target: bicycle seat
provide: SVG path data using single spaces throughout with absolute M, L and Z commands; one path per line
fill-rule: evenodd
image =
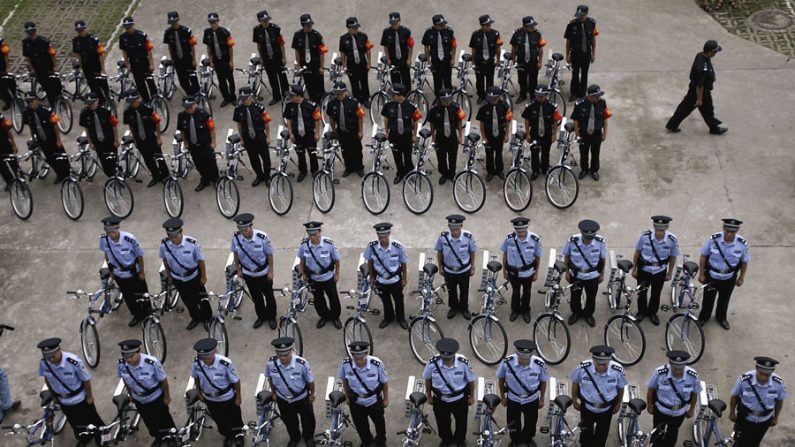
M 468 53 L 465 53 L 464 55 L 463 53 L 461 57 L 463 61 L 467 62 L 471 62 L 472 60 L 472 55 Z
M 359 272 L 364 276 L 368 276 L 369 272 L 368 266 L 366 263 L 359 265 Z
M 339 57 L 338 57 L 334 59 L 333 62 L 335 65 L 340 66 L 342 65 L 342 59 Z
M 264 406 L 272 402 L 273 400 L 273 393 L 270 391 L 266 390 L 262 390 L 256 395 L 257 402 L 260 406 Z
M 323 136 L 324 139 L 328 140 L 332 140 L 334 136 L 334 133 L 331 131 L 327 131 Z
M 126 144 L 130 144 L 134 142 L 134 137 L 131 135 L 123 135 L 122 139 L 122 143 L 126 145 Z
M 556 52 L 552 54 L 551 57 L 554 61 L 560 61 L 564 59 L 564 56 L 560 53 Z
M 253 65 L 261 65 L 262 61 L 260 57 L 259 56 L 255 56 L 250 59 L 250 63 Z
M 480 135 L 474 132 L 467 135 L 467 139 L 470 144 L 474 144 L 478 142 L 480 139 Z
M 517 132 L 515 134 L 517 143 L 519 143 L 525 139 L 526 137 L 526 132 L 523 130 L 517 130 Z
M 28 150 L 32 150 L 32 149 L 37 147 L 38 145 L 34 139 L 30 139 L 26 142 Z
M 236 134 L 233 134 L 228 137 L 228 142 L 232 144 L 236 144 L 240 142 L 241 140 L 240 136 Z
M 646 402 L 640 399 L 631 399 L 628 404 L 630 408 L 636 415 L 640 415 L 647 407 L 647 406 Z
M 382 56 L 380 59 L 380 62 L 385 65 L 387 64 L 387 60 L 386 56 Z
M 49 390 L 44 390 L 39 393 L 40 399 L 40 407 L 44 407 L 50 404 L 53 400 L 53 395 L 51 391 Z
M 206 58 L 201 60 L 201 64 L 206 67 L 207 67 L 211 64 L 210 63 L 209 59 Z
M 426 263 L 423 267 L 423 272 L 429 276 L 431 276 L 435 275 L 438 271 L 438 266 L 434 264 L 429 262 L 430 263 Z
M 102 267 L 99 271 L 99 275 L 101 280 L 106 280 L 110 278 L 110 272 L 108 268 L 106 267 Z
M 81 136 L 77 138 L 77 143 L 80 145 L 85 145 L 89 143 L 88 137 L 82 136 Z
M 117 410 L 121 411 L 123 409 L 130 403 L 130 399 L 128 395 L 126 394 L 120 394 L 115 396 L 114 396 L 112 400 L 117 409 Z
M 127 62 L 123 60 L 119 60 L 117 63 L 117 67 L 120 68 L 127 68 Z
M 418 60 L 421 62 L 427 62 L 427 56 L 424 54 L 419 54 L 418 56 Z
M 632 269 L 633 265 L 632 261 L 626 259 L 622 259 L 617 262 L 617 264 L 618 268 L 625 273 L 627 273 Z
M 487 409 L 492 410 L 493 410 L 499 405 L 501 401 L 500 397 L 494 394 L 486 394 L 483 398 L 483 402 Z
M 572 132 L 575 130 L 574 127 L 574 123 L 571 121 L 567 121 L 564 127 L 567 132 Z
M 236 268 L 234 264 L 231 264 L 227 266 L 225 271 L 227 279 L 228 278 L 230 278 L 236 274 Z
M 382 132 L 378 132 L 375 136 L 374 138 L 377 142 L 382 143 L 385 141 L 386 141 L 386 135 Z
M 427 401 L 427 397 L 424 393 L 418 392 L 412 392 L 409 397 L 410 402 L 413 406 L 418 407 L 422 405 Z
M 333 408 L 338 406 L 346 400 L 345 395 L 345 394 L 339 391 L 335 390 L 336 391 L 332 391 L 329 395 L 329 400 Z
M 487 262 L 487 268 L 490 272 L 494 273 L 499 272 L 502 268 L 501 262 L 494 260 Z
M 284 129 L 280 134 L 281 139 L 285 141 L 289 139 L 289 131 L 286 129 Z
M 183 137 L 182 133 L 175 133 L 174 138 L 178 143 L 180 143 L 184 141 L 184 135 Z
M 419 131 L 419 135 L 423 138 L 427 139 L 428 138 L 431 136 L 431 132 L 430 129 L 426 128 L 424 128 Z
M 572 404 L 572 399 L 568 396 L 564 395 L 560 395 L 555 398 L 554 402 L 564 413 Z
M 511 60 L 513 55 L 512 54 L 511 52 L 506 52 L 503 54 L 503 58 L 507 61 Z
M 726 403 L 719 399 L 713 399 L 708 402 L 708 407 L 719 419 L 727 407 Z
M 74 63 L 73 61 L 72 68 L 74 70 L 79 70 L 81 67 L 80 63 L 76 61 Z
M 683 269 L 689 276 L 693 276 L 698 272 L 699 268 L 697 264 L 692 261 L 688 261 L 683 264 Z
M 195 405 L 194 404 L 199 401 L 199 391 L 194 388 L 195 389 L 191 389 L 186 392 L 186 404 L 189 406 Z

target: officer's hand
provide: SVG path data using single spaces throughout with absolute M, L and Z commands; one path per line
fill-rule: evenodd
M 315 401 L 315 396 L 314 394 L 310 394 L 309 397 L 309 402 L 312 403 Z
M 601 139 L 603 141 L 605 141 L 607 137 L 607 133 L 605 132 L 603 132 Z
M 337 272 L 335 272 L 333 278 L 334 283 L 337 283 L 339 279 L 339 273 Z
M 729 417 L 729 419 L 733 422 L 737 422 L 737 417 L 734 411 L 731 411 Z
M 687 411 L 686 416 L 686 418 L 692 418 L 694 415 L 694 410 L 692 407 Z
M 200 281 L 201 285 L 205 285 L 207 280 L 206 276 L 204 275 L 203 274 L 200 278 Z
M 212 142 L 211 141 L 209 145 L 212 150 L 215 150 L 216 146 L 216 144 Z
M 508 143 L 509 139 L 509 133 L 506 132 L 504 139 L 504 143 Z
M 170 404 L 171 400 L 170 396 L 166 397 L 164 395 L 163 399 L 163 403 L 167 406 Z
M 777 422 L 777 417 L 774 417 L 771 422 L 770 425 L 770 427 L 776 426 L 778 421 Z
M 268 135 L 268 137 L 266 137 L 266 145 L 268 145 L 268 147 L 271 143 L 271 139 Z
M 741 277 L 738 277 L 735 284 L 737 287 L 741 287 L 744 282 L 744 278 L 740 276 Z
M 612 413 L 614 414 L 618 413 L 620 409 L 620 405 L 621 404 L 617 403 L 613 406 Z
M 703 101 L 697 99 L 695 103 L 695 107 L 698 108 L 702 106 L 703 105 Z
M 270 281 L 274 280 L 273 279 L 273 272 L 271 269 L 266 275 L 267 279 Z
M 470 276 L 474 276 L 475 273 L 475 269 L 474 268 L 470 268 L 469 275 Z
M 319 140 L 319 135 L 315 135 L 314 137 L 314 141 L 316 144 Z
M 542 62 L 540 60 L 537 64 L 537 69 L 539 69 L 540 70 L 542 66 Z
M 543 408 L 545 404 L 543 397 L 541 397 L 539 398 L 539 402 L 538 409 L 539 409 Z
M 573 402 L 573 406 L 575 410 L 580 411 L 581 409 L 581 405 L 578 400 L 576 400 Z
M 238 268 L 236 270 L 236 274 L 239 278 L 243 278 L 243 276 L 242 269 Z
M 598 278 L 598 282 L 601 283 L 604 281 L 604 274 L 602 273 L 601 272 Z
M 705 274 L 703 273 L 699 273 L 698 277 L 698 281 L 703 284 L 704 282 L 705 284 Z
M 654 414 L 655 411 L 654 404 L 647 406 L 647 410 L 649 414 Z
M 94 399 L 93 396 L 87 396 L 85 400 L 88 405 L 92 405 L 94 403 Z
M 140 280 L 145 281 L 145 273 L 140 271 L 138 275 Z
M 636 279 L 637 279 L 637 269 L 635 268 L 634 267 L 631 271 L 631 276 Z M 669 279 L 668 277 L 667 279 Z
M 433 396 L 432 396 L 427 399 L 427 403 L 432 406 L 434 405 L 434 400 Z
M 296 140 L 295 136 L 291 135 L 290 137 L 290 141 L 291 140 L 293 144 L 296 144 Z
M 416 136 L 414 133 L 412 136 L 412 143 L 416 143 Z
M 470 395 L 467 400 L 467 405 L 470 406 L 474 404 L 474 396 Z
M 595 61 L 595 54 L 592 54 L 591 57 L 591 63 L 594 63 Z
M 234 401 L 234 404 L 239 407 L 241 404 L 242 400 L 240 395 L 238 394 L 237 394 Z
M 302 275 L 303 282 L 305 283 L 309 283 L 309 279 L 310 279 L 308 275 Z
M 572 280 L 572 276 L 570 272 L 567 272 L 566 275 L 566 279 L 569 283 L 573 282 Z
M 567 54 L 566 58 L 566 62 L 570 64 L 571 62 L 571 55 L 569 54 Z
M 402 277 L 400 283 L 401 283 L 401 287 L 405 287 L 407 283 L 407 279 L 406 277 Z
M 363 132 L 361 131 L 360 130 L 357 134 L 358 139 L 361 140 L 363 137 Z
M 388 407 L 389 404 L 389 400 L 386 396 L 383 400 L 383 406 L 384 408 Z
M 507 269 L 503 269 L 503 277 L 504 279 L 508 279 L 509 277 Z
M 370 277 L 369 282 L 371 286 L 374 286 L 376 282 L 374 277 Z
M 669 272 L 666 274 L 665 281 L 670 281 L 672 278 L 672 276 L 670 272 Z
M 162 145 L 162 140 L 160 136 L 159 136 L 157 137 L 156 138 L 156 143 L 158 146 Z
M 229 64 L 229 68 L 232 70 L 234 70 L 234 62 L 230 60 Z
M 536 271 L 533 276 L 532 281 L 534 282 L 538 280 L 538 271 Z
M 286 61 L 284 57 L 283 56 L 281 60 L 281 64 L 282 66 L 286 65 Z

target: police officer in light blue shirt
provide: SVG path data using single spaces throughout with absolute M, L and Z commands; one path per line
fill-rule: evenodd
M 512 290 L 510 321 L 515 321 L 521 314 L 526 324 L 531 322 L 531 309 L 530 304 L 532 293 L 532 283 L 538 279 L 538 269 L 543 252 L 539 236 L 528 230 L 529 219 L 525 217 L 517 217 L 511 220 L 515 231 L 507 235 L 501 246 L 503 265 L 507 266 L 502 275 L 510 281 Z
M 352 420 L 363 445 L 367 446 L 374 445 L 380 447 L 386 445 L 384 410 L 389 403 L 388 381 L 389 379 L 382 361 L 376 357 L 368 355 L 370 343 L 366 341 L 354 341 L 348 345 L 351 355 L 343 360 L 337 375 L 337 379 L 342 379 L 347 401 L 350 407 Z M 374 439 L 370 430 L 368 418 L 372 420 L 375 427 L 376 435 Z
M 314 445 L 314 439 L 316 422 L 313 410 L 313 403 L 315 399 L 315 386 L 314 379 L 309 362 L 305 359 L 293 353 L 294 339 L 287 337 L 273 339 L 271 343 L 277 355 L 269 357 L 265 367 L 264 375 L 268 379 L 270 388 L 275 394 L 280 415 L 289 435 L 289 441 L 286 447 L 295 447 L 302 438 L 308 445 Z M 299 415 L 303 431 L 299 426 Z
M 536 345 L 532 340 L 519 339 L 514 342 L 516 353 L 505 358 L 500 364 L 496 373 L 503 406 L 507 406 L 506 423 L 514 429 L 510 434 L 512 445 L 534 445 L 533 437 L 535 436 L 539 409 L 543 408 L 547 384 L 549 377 L 545 361 L 532 354 L 536 349 Z
M 378 327 L 383 329 L 396 319 L 403 330 L 409 329 L 405 318 L 403 289 L 407 282 L 407 266 L 408 258 L 405 249 L 401 243 L 391 238 L 392 223 L 380 223 L 373 226 L 376 232 L 378 239 L 369 243 L 364 252 L 363 257 L 368 261 L 369 277 L 370 283 L 378 292 L 382 300 L 384 309 L 384 317 Z
M 323 222 L 311 221 L 304 224 L 308 236 L 302 240 L 297 251 L 297 255 L 300 259 L 300 272 L 305 282 L 311 285 L 315 308 L 320 318 L 316 326 L 318 329 L 324 327 L 327 322 L 332 322 L 337 329 L 342 329 L 340 318 L 341 310 L 337 288 L 341 257 L 332 239 L 326 237 L 321 234 Z
M 91 375 L 86 369 L 82 359 L 71 353 L 62 351 L 60 347 L 61 338 L 49 338 L 40 342 L 37 346 L 41 351 L 43 357 L 39 363 L 38 375 L 44 378 L 47 388 L 52 392 L 55 399 L 59 404 L 67 420 L 72 428 L 79 447 L 88 445 L 92 441 L 93 435 L 80 435 L 89 424 L 98 427 L 106 425 L 96 411 L 91 382 Z
M 581 232 L 572 236 L 566 244 L 562 252 L 564 259 L 566 279 L 570 282 L 579 282 L 579 287 L 573 287 L 571 293 L 571 308 L 572 314 L 568 321 L 569 326 L 575 323 L 583 316 L 590 327 L 595 327 L 595 321 L 593 317 L 596 296 L 599 284 L 604 280 L 604 268 L 608 254 L 603 237 L 597 234 L 600 227 L 598 223 L 592 220 L 587 219 L 579 222 L 578 226 Z M 586 294 L 586 304 L 583 310 L 581 303 L 581 297 L 583 288 Z
M 674 447 L 677 441 L 679 429 L 685 418 L 693 417 L 697 403 L 698 395 L 702 390 L 697 372 L 686 364 L 691 355 L 684 351 L 667 351 L 668 364 L 659 366 L 651 375 L 647 384 L 647 411 L 653 415 L 653 426 L 658 427 L 664 423 L 667 428 L 663 436 L 658 436 L 653 443 L 653 447 Z
M 699 282 L 711 284 L 704 289 L 699 320 L 702 326 L 711 316 L 716 296 L 718 300 L 715 318 L 725 330 L 730 330 L 730 325 L 727 319 L 728 306 L 735 285 L 740 288 L 743 284 L 748 264 L 751 258 L 747 240 L 737 233 L 742 221 L 732 218 L 724 218 L 723 223 L 723 231 L 714 234 L 705 242 L 700 251 L 699 272 Z
M 574 408 L 580 412 L 583 429 L 580 438 L 581 445 L 592 447 L 605 447 L 613 414 L 618 412 L 623 398 L 624 388 L 627 384 L 622 365 L 611 360 L 615 349 L 608 346 L 600 345 L 591 348 L 592 359 L 580 363 L 570 375 L 572 383 L 572 395 Z
M 254 305 L 257 318 L 252 328 L 258 329 L 265 321 L 269 321 L 271 329 L 276 329 L 277 325 L 276 320 L 277 309 L 273 291 L 273 249 L 268 236 L 265 232 L 253 229 L 252 224 L 254 217 L 251 213 L 241 213 L 234 217 L 238 231 L 233 234 L 230 248 L 234 255 L 234 262 L 238 276 L 244 279 Z
M 783 379 L 774 373 L 775 367 L 779 362 L 769 357 L 760 356 L 753 358 L 756 362 L 756 368 L 738 377 L 731 393 L 730 408 L 730 419 L 736 423 L 735 431 L 739 433 L 738 445 L 744 447 L 758 447 L 769 428 L 777 425 L 784 401 L 788 395 Z
M 114 216 L 109 216 L 102 219 L 105 233 L 101 234 L 99 238 L 99 250 L 103 252 L 111 274 L 117 284 L 128 307 L 133 317 L 128 325 L 132 327 L 136 325 L 146 317 L 149 311 L 149 307 L 146 303 L 137 301 L 143 293 L 148 292 L 144 269 L 144 252 L 134 235 L 120 230 L 121 218 Z
M 475 274 L 475 255 L 477 248 L 474 235 L 469 231 L 461 229 L 466 218 L 461 215 L 450 215 L 446 217 L 449 230 L 443 231 L 437 239 L 434 249 L 437 253 L 437 263 L 443 267 L 443 273 L 448 293 L 448 302 L 449 306 L 448 319 L 452 319 L 457 312 L 461 312 L 465 319 L 469 320 L 471 316 L 468 306 L 468 300 L 470 277 Z
M 649 316 L 651 323 L 657 326 L 660 322 L 657 314 L 662 289 L 665 282 L 671 279 L 679 252 L 677 237 L 667 229 L 672 218 L 661 215 L 651 216 L 655 230 L 645 230 L 636 243 L 633 263 L 632 276 L 637 279 L 639 283 L 645 283 L 651 286 L 651 299 L 647 307 L 647 287 L 638 292 L 638 312 L 636 316 L 638 322 L 642 321 L 645 316 Z

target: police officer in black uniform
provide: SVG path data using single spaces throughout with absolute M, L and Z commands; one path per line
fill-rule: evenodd
M 28 92 L 25 97 L 27 105 L 22 117 L 24 123 L 28 126 L 35 141 L 42 150 L 48 163 L 57 174 L 54 184 L 58 184 L 68 176 L 70 168 L 68 160 L 64 158 L 56 158 L 65 154 L 61 138 L 60 131 L 57 125 L 59 118 L 50 108 L 40 105 L 39 100 L 34 92 Z
M 439 184 L 443 185 L 448 180 L 452 181 L 456 172 L 457 153 L 458 147 L 463 139 L 463 121 L 467 117 L 458 104 L 452 101 L 452 91 L 446 88 L 439 91 L 439 102 L 428 111 L 428 119 L 432 136 L 436 149 L 438 167 L 440 176 Z
M 344 178 L 355 171 L 361 178 L 364 174 L 363 169 L 363 150 L 361 140 L 363 136 L 363 120 L 365 113 L 363 108 L 359 101 L 348 94 L 346 86 L 343 82 L 336 82 L 331 91 L 337 96 L 329 101 L 325 112 L 329 118 L 331 126 L 342 148 L 342 155 L 345 163 Z
M 45 91 L 50 105 L 54 104 L 54 100 L 60 95 L 62 88 L 60 77 L 54 70 L 57 65 L 56 51 L 48 39 L 37 34 L 37 28 L 35 22 L 27 22 L 24 26 L 27 37 L 22 40 L 22 50 L 28 66 L 33 72 L 40 85 Z
M 290 89 L 291 101 L 285 108 L 284 117 L 287 121 L 290 138 L 295 146 L 299 164 L 299 174 L 296 181 L 300 182 L 307 176 L 307 165 L 306 158 L 308 155 L 311 172 L 313 175 L 318 169 L 318 163 L 316 155 L 317 143 L 320 137 L 321 129 L 321 112 L 315 102 L 304 99 L 301 85 L 293 85 Z
M 78 55 L 79 62 L 87 83 L 92 92 L 99 94 L 102 98 L 106 97 L 108 93 L 108 87 L 104 64 L 106 53 L 106 48 L 95 35 L 89 33 L 85 21 L 79 20 L 74 23 L 75 31 L 79 34 L 72 41 L 72 52 Z
M 401 84 L 393 84 L 393 100 L 385 104 L 381 113 L 384 119 L 384 127 L 388 139 L 391 145 L 397 174 L 393 183 L 397 184 L 413 169 L 412 146 L 416 139 L 417 127 L 422 115 L 416 107 L 405 99 L 408 88 Z
M 303 78 L 306 85 L 307 92 L 312 101 L 319 103 L 325 93 L 323 73 L 325 54 L 328 50 L 324 42 L 321 34 L 313 28 L 314 22 L 309 14 L 304 14 L 299 17 L 302 29 L 295 32 L 293 37 L 291 46 L 295 51 L 295 60 L 298 61 L 299 65 L 306 70 L 303 74 Z
M 167 20 L 169 25 L 164 34 L 163 43 L 167 45 L 172 62 L 179 81 L 180 85 L 187 95 L 195 95 L 199 90 L 198 80 L 196 74 L 195 46 L 197 42 L 193 34 L 191 29 L 180 24 L 180 18 L 177 11 L 172 11 L 167 13 Z
M 5 191 L 8 191 L 18 168 L 18 163 L 16 159 L 11 159 L 5 160 L 4 157 L 13 154 L 17 154 L 18 151 L 12 131 L 13 126 L 12 121 L 0 112 L 0 176 L 2 176 L 6 184 Z
M 191 156 L 202 179 L 195 189 L 197 192 L 202 190 L 207 186 L 216 182 L 219 176 L 214 150 L 216 146 L 215 124 L 213 119 L 207 111 L 197 107 L 194 97 L 185 97 L 182 101 L 184 111 L 179 113 L 177 120 L 177 128 L 182 134 Z
M 234 64 L 234 57 L 233 48 L 235 43 L 228 29 L 219 26 L 219 15 L 216 11 L 208 14 L 208 21 L 211 26 L 204 30 L 203 42 L 207 47 L 209 55 L 210 64 L 214 69 L 218 79 L 219 88 L 224 99 L 221 104 L 220 107 L 235 103 Z
M 352 91 L 353 96 L 360 102 L 367 105 L 369 102 L 370 93 L 367 73 L 372 66 L 371 60 L 371 51 L 373 44 L 368 38 L 367 34 L 359 31 L 360 25 L 356 17 L 350 17 L 346 19 L 347 33 L 340 36 L 340 41 L 339 46 L 342 59 L 342 65 L 346 67 Z
M 722 49 L 715 40 L 709 40 L 704 44 L 703 52 L 697 54 L 691 67 L 689 88 L 687 93 L 666 125 L 667 129 L 672 132 L 680 132 L 679 124 L 697 107 L 705 122 L 708 126 L 711 134 L 719 135 L 724 133 L 729 129 L 721 126 L 722 122 L 715 117 L 712 96 L 712 92 L 715 80 L 715 73 L 711 59 Z
M 490 181 L 495 174 L 504 180 L 502 152 L 503 146 L 508 140 L 510 134 L 509 129 L 513 116 L 510 106 L 501 100 L 501 92 L 499 87 L 493 86 L 487 92 L 485 105 L 479 108 L 476 119 L 480 122 L 480 135 L 485 137 L 486 157 L 486 166 L 487 172 L 486 181 Z
M 566 42 L 566 61 L 572 65 L 571 96 L 571 101 L 585 96 L 585 91 L 588 84 L 588 72 L 590 64 L 595 62 L 596 44 L 596 38 L 599 33 L 595 20 L 587 16 L 590 8 L 586 5 L 579 5 L 575 14 L 575 18 L 568 23 L 564 35 Z
M 242 137 L 240 141 L 248 154 L 251 165 L 256 177 L 252 183 L 254 187 L 265 181 L 270 176 L 271 165 L 268 148 L 270 144 L 270 126 L 271 118 L 263 105 L 253 99 L 251 88 L 247 86 L 240 89 L 239 102 L 233 113 L 233 119 L 238 125 L 238 134 Z
M 275 23 L 271 22 L 271 18 L 265 9 L 257 13 L 257 17 L 259 24 L 253 28 L 253 40 L 256 44 L 273 93 L 273 99 L 267 104 L 270 106 L 277 104 L 282 100 L 282 95 L 286 93 L 289 88 L 289 84 L 286 75 L 285 40 L 281 32 L 281 28 Z
M 154 92 L 153 87 L 147 79 L 152 74 L 154 67 L 152 52 L 153 46 L 146 33 L 135 29 L 135 23 L 133 17 L 130 16 L 123 18 L 122 25 L 125 30 L 119 38 L 119 48 L 123 53 L 124 59 L 132 73 L 137 88 L 145 103 L 149 103 Z
M 116 175 L 117 161 L 117 150 L 119 143 L 119 139 L 117 126 L 118 122 L 117 118 L 112 114 L 110 110 L 104 107 L 99 107 L 99 94 L 92 92 L 86 94 L 84 101 L 86 106 L 81 112 L 79 118 L 79 125 L 85 129 L 90 145 L 96 152 L 104 172 L 109 177 Z
M 557 105 L 547 100 L 548 89 L 546 85 L 536 86 L 534 93 L 535 101 L 529 103 L 522 114 L 525 122 L 525 129 L 529 130 L 526 137 L 528 142 L 534 141 L 538 144 L 531 148 L 531 180 L 535 180 L 541 173 L 546 174 L 549 167 L 549 154 L 552 143 L 556 140 L 559 127 L 562 117 L 557 109 Z
M 411 80 L 409 63 L 412 59 L 414 41 L 409 28 L 401 25 L 401 16 L 399 12 L 393 12 L 389 14 L 389 27 L 384 28 L 380 44 L 383 46 L 388 64 L 394 68 L 390 74 L 393 85 L 399 83 L 405 85 L 411 85 Z
M 4 103 L 2 110 L 8 110 L 11 106 L 12 97 L 16 91 L 16 81 L 14 75 L 9 73 L 9 70 L 11 66 L 9 56 L 11 52 L 11 49 L 7 42 L 0 36 L 0 98 Z
M 538 72 L 542 66 L 543 62 L 543 47 L 547 44 L 540 32 L 536 29 L 537 23 L 532 16 L 527 16 L 522 19 L 522 27 L 515 29 L 510 41 L 512 48 L 513 63 L 517 65 L 517 73 L 520 90 L 520 94 L 515 103 L 520 103 L 525 100 L 528 94 L 532 94 L 537 85 Z
M 434 79 L 434 94 L 438 96 L 442 88 L 447 88 L 452 89 L 452 67 L 455 62 L 453 55 L 457 45 L 453 29 L 447 26 L 447 22 L 441 14 L 437 14 L 432 17 L 433 26 L 426 29 L 422 39 L 423 44 L 426 57 L 430 60 Z
M 479 17 L 480 29 L 473 32 L 470 41 L 469 46 L 472 51 L 472 59 L 474 63 L 476 78 L 476 86 L 479 104 L 483 102 L 486 89 L 494 85 L 494 80 L 495 62 L 498 58 L 503 41 L 499 32 L 491 27 L 494 20 L 488 15 L 483 15 Z
M 600 177 L 599 171 L 600 167 L 600 150 L 602 142 L 606 140 L 608 131 L 608 120 L 612 115 L 607 106 L 605 100 L 600 98 L 605 94 L 598 85 L 590 85 L 587 90 L 587 98 L 576 103 L 571 117 L 574 122 L 575 132 L 580 141 L 580 163 L 581 169 L 578 178 L 583 180 L 590 171 L 593 180 L 598 181 Z
M 137 90 L 132 89 L 127 91 L 126 101 L 129 105 L 123 115 L 123 123 L 128 125 L 135 140 L 136 147 L 141 154 L 148 169 L 153 176 L 146 187 L 152 187 L 169 176 L 169 169 L 163 156 L 161 147 L 162 142 L 159 124 L 161 118 L 151 106 L 142 102 Z

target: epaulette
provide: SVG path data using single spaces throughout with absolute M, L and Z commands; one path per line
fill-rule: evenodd
M 535 363 L 541 367 L 545 367 L 545 362 L 541 359 L 536 357 L 535 359 L 534 357 L 534 363 Z
M 156 364 L 155 360 L 151 358 L 145 358 L 144 360 L 146 364 L 154 365 Z
M 429 363 L 431 362 L 435 362 L 440 359 L 441 359 L 441 355 L 435 355 L 429 359 Z
M 514 233 L 509 233 L 506 237 L 506 239 L 510 239 L 516 234 Z
M 750 374 L 743 374 L 741 379 L 742 381 L 746 381 L 750 383 L 752 379 L 752 375 Z
M 440 235 L 441 236 L 443 237 L 449 234 L 449 230 L 444 230 L 446 231 L 442 231 Z
M 374 247 L 375 246 L 378 244 L 378 240 L 374 240 L 369 243 L 369 245 Z
M 719 232 L 711 235 L 711 239 L 716 239 L 720 238 L 722 233 L 720 232 Z
M 771 378 L 773 381 L 781 385 L 784 385 L 784 382 L 782 378 L 776 375 L 772 375 Z
M 296 356 L 295 360 L 300 364 L 305 365 L 307 363 L 305 359 L 301 358 Z
M 587 21 L 591 22 L 595 24 L 596 23 L 595 19 L 594 19 L 590 17 L 589 18 L 588 16 Z
M 510 355 L 503 358 L 502 362 L 508 364 L 514 357 L 514 355 Z
M 267 235 L 264 233 L 256 233 L 257 237 L 262 238 L 260 239 L 266 240 L 268 239 Z
M 584 99 L 579 99 L 575 101 L 575 107 L 581 104 L 586 100 Z
M 663 367 L 657 369 L 656 372 L 659 375 L 667 374 L 669 372 L 669 368 L 667 366 L 663 366 Z
M 76 359 L 72 358 L 67 358 L 67 362 L 68 362 L 75 366 L 79 366 L 80 362 Z
M 469 231 L 465 230 L 462 230 L 462 234 L 467 237 L 471 239 L 472 237 L 473 239 L 473 234 Z
M 183 238 L 188 242 L 194 244 L 198 243 L 197 242 L 196 239 L 195 239 L 188 237 Z
M 183 26 L 184 30 L 187 31 L 187 32 L 192 34 L 192 30 L 189 27 Z
M 270 356 L 268 359 L 269 362 L 273 362 L 272 361 L 277 359 L 277 356 L 273 355 L 275 356 Z
M 90 35 L 90 39 L 91 37 L 94 41 L 99 42 L 99 38 L 98 37 L 94 35 Z
M 323 241 L 333 244 L 335 242 L 331 239 L 326 237 L 323 237 Z
M 587 361 L 580 362 L 579 367 L 584 369 L 590 366 L 591 366 L 592 362 L 591 360 L 587 360 Z
M 233 234 L 233 236 L 237 236 L 241 235 L 240 231 L 235 231 Z
M 128 242 L 132 243 L 136 243 L 137 241 L 133 238 L 129 236 L 124 236 L 124 239 Z
M 310 100 L 306 100 L 306 103 L 312 107 L 317 107 L 317 104 L 314 102 Z
M 532 239 L 536 242 L 538 242 L 540 241 L 540 237 L 534 233 L 529 233 L 529 234 L 531 238 Z
M 352 361 L 351 357 L 345 357 L 342 361 L 341 363 L 344 364 L 351 364 L 352 362 Z
M 577 20 L 578 19 L 574 19 L 570 20 L 569 24 L 575 23 Z
M 457 360 L 458 360 L 462 363 L 469 365 L 470 363 L 469 359 L 465 357 L 462 355 L 456 355 Z
M 652 231 L 650 230 L 645 230 L 642 234 L 643 236 L 650 235 L 651 235 Z
M 281 29 L 280 25 L 279 25 L 275 23 L 271 22 L 270 25 L 278 29 Z
M 168 238 L 164 238 L 161 240 L 161 244 L 162 242 L 163 244 L 167 242 L 169 240 Z
M 748 244 L 747 240 L 742 237 L 738 235 L 736 238 L 738 241 L 739 242 L 747 246 Z
M 611 363 L 611 368 L 619 372 L 623 372 L 624 369 L 623 366 L 613 363 L 612 365 Z
M 396 247 L 398 248 L 402 248 L 402 244 L 396 241 L 391 241 L 391 244 Z
M 122 365 L 125 362 L 123 358 L 119 358 L 118 360 L 118 364 Z
M 305 237 L 301 240 L 300 244 L 301 242 L 302 244 L 306 242 L 308 242 L 308 238 L 306 237 Z
M 371 357 L 370 358 L 370 363 L 376 366 L 381 366 L 382 364 L 382 362 L 378 359 Z
M 602 236 L 598 235 L 594 236 L 594 238 L 595 240 L 603 243 L 604 242 L 604 238 Z
M 523 30 L 523 28 L 517 28 L 512 32 L 516 33 L 519 32 Z
M 675 242 L 677 241 L 677 238 L 674 234 L 670 233 L 668 234 L 668 238 Z
M 569 242 L 577 242 L 579 240 L 579 236 L 577 235 L 572 235 L 570 238 Z
M 226 367 L 229 367 L 231 364 L 232 363 L 223 359 L 221 359 L 220 358 L 219 363 Z
M 698 379 L 698 374 L 695 370 L 689 369 L 687 370 L 687 374 L 697 379 Z
M 99 236 L 100 239 L 102 239 L 107 236 L 107 233 L 101 233 Z

